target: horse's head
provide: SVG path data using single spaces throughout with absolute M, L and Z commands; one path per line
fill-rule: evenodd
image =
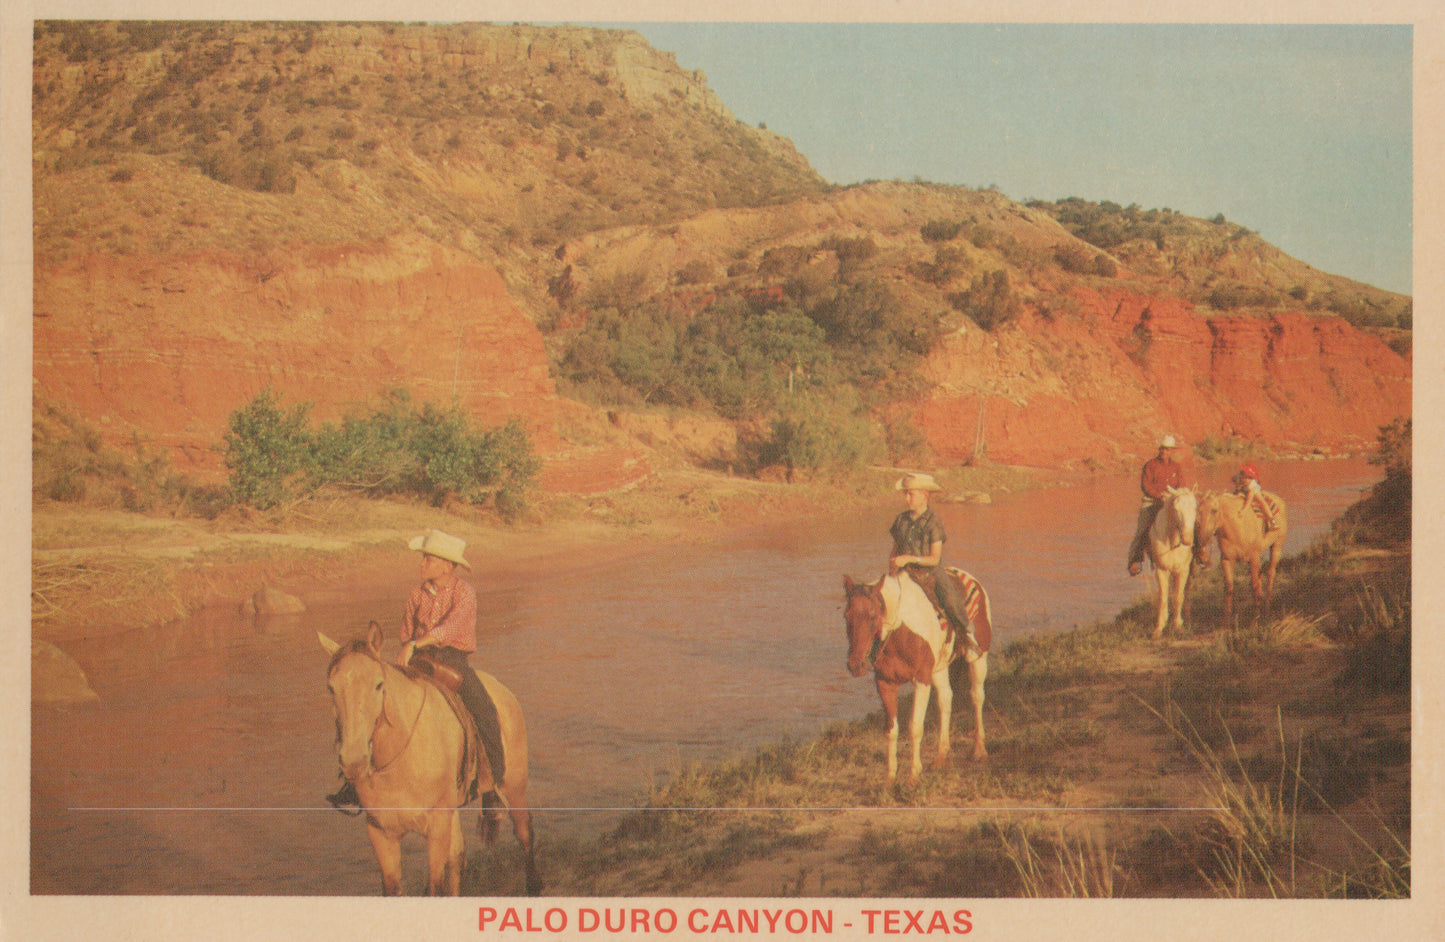
M 1170 487 L 1168 491 L 1167 505 L 1169 509 L 1171 534 L 1181 545 L 1192 546 L 1196 541 L 1198 506 L 1197 496 L 1192 489 Z
M 327 686 L 332 698 L 337 734 L 337 753 L 342 772 L 347 779 L 354 782 L 368 774 L 371 769 L 373 733 L 386 714 L 385 684 L 386 668 L 380 656 L 381 635 L 379 626 L 373 621 L 366 639 L 339 645 L 322 636 L 322 643 L 333 655 L 328 669 Z
M 844 584 L 846 597 L 844 615 L 849 647 L 847 669 L 852 676 L 860 676 L 867 670 L 869 657 L 874 641 L 880 636 L 884 620 L 885 606 L 881 591 L 881 583 L 865 584 L 856 583 L 851 577 L 844 576 Z

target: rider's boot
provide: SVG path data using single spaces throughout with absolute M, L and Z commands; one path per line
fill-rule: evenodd
M 973 625 L 971 621 L 967 621 L 964 626 L 963 632 L 965 659 L 970 662 L 978 659 L 983 653 L 981 647 L 978 643 L 973 629 Z

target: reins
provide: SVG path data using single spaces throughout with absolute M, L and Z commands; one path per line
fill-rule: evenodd
M 429 693 L 430 684 L 423 684 L 423 695 L 411 727 L 407 732 L 406 739 L 401 748 L 391 759 L 379 766 L 373 766 L 373 772 L 379 772 L 383 771 L 394 763 L 404 754 L 420 724 L 420 718 L 425 707 Z M 383 690 L 383 701 L 385 701 L 386 689 L 384 685 Z M 381 718 L 385 718 L 385 708 L 384 703 Z M 382 669 L 385 673 L 385 664 Z M 373 729 L 373 741 L 375 732 Z
M 373 765 L 371 769 L 373 773 L 382 772 L 393 764 L 404 754 L 420 724 L 420 718 L 426 705 L 430 684 L 422 683 L 423 695 L 414 720 L 406 734 L 406 738 L 398 752 L 381 765 Z M 383 685 L 382 689 L 383 705 L 373 729 L 371 740 L 374 749 L 375 730 L 384 721 L 391 725 L 387 718 L 385 702 L 386 694 L 386 674 L 388 665 L 368 649 L 362 649 L 381 667 L 383 674 Z

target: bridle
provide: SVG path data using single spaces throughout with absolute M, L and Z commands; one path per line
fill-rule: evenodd
M 423 695 L 417 710 L 416 716 L 406 733 L 405 741 L 395 755 L 380 765 L 371 765 L 371 773 L 382 772 L 393 764 L 404 754 L 420 724 L 420 717 L 425 707 L 429 693 L 430 684 L 422 684 Z M 373 748 L 373 755 L 376 731 L 384 722 L 390 725 L 387 715 L 386 702 L 387 689 L 386 676 L 388 665 L 367 648 L 365 652 L 382 669 L 382 706 L 373 725 L 372 733 L 369 742 Z
M 1167 521 L 1170 538 L 1178 540 L 1177 544 L 1170 544 L 1182 547 L 1186 546 L 1191 548 L 1191 555 L 1198 556 L 1198 551 L 1196 546 L 1199 528 L 1197 503 L 1194 522 L 1187 535 L 1181 521 L 1176 520 L 1178 495 L 1186 492 L 1182 490 L 1172 493 L 1170 498 L 1166 500 L 1161 508 L 1161 512 L 1169 514 Z
M 868 615 L 876 619 L 876 623 L 873 628 L 866 659 L 869 667 L 876 667 L 876 659 L 882 648 L 884 639 L 885 629 L 887 627 L 886 606 L 881 598 L 879 598 L 877 616 Z M 850 646 L 856 646 L 856 643 L 852 642 L 852 622 L 849 620 Z M 867 597 L 867 595 L 860 593 L 859 597 Z M 852 603 L 851 597 L 848 604 Z

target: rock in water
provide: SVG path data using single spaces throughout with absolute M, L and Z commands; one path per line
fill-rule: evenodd
M 241 604 L 241 613 L 249 615 L 264 615 L 297 614 L 305 611 L 305 605 L 297 598 L 266 585 Z
M 98 704 L 99 698 L 90 686 L 84 672 L 71 657 L 51 643 L 32 639 L 32 702 L 49 705 L 77 705 Z

